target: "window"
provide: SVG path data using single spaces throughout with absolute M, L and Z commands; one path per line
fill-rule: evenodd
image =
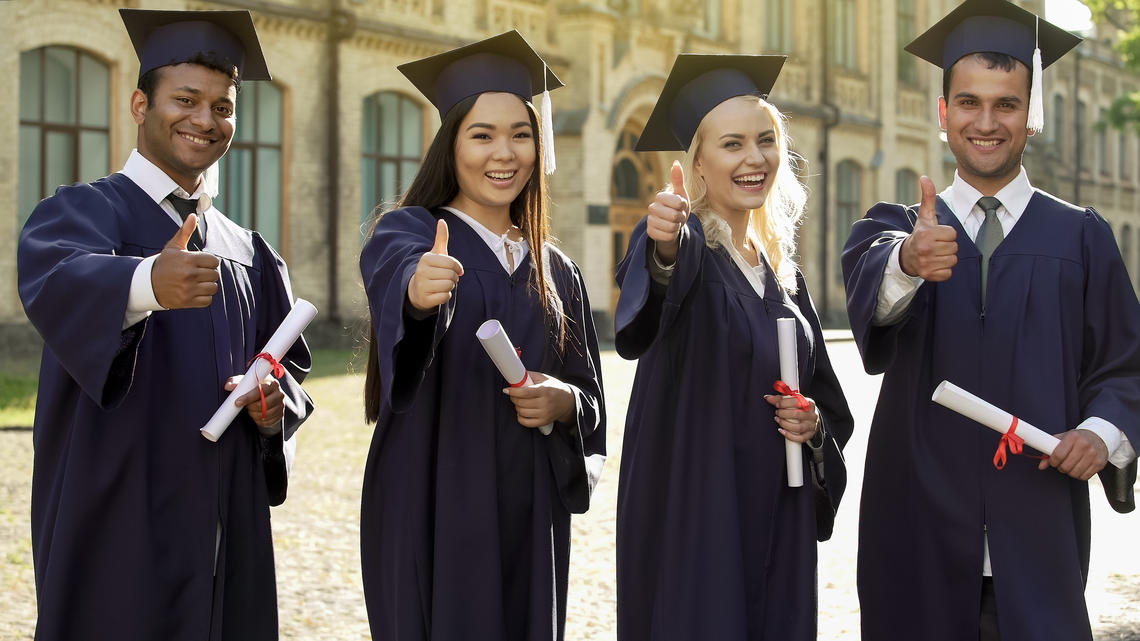
M 1088 154 L 1088 144 L 1087 140 L 1088 136 L 1087 125 L 1087 107 L 1084 101 L 1078 100 L 1077 104 L 1076 119 L 1076 130 L 1077 134 L 1076 147 L 1076 157 L 1083 171 L 1089 171 Z
M 832 5 L 830 11 L 830 26 L 832 54 L 832 63 L 841 67 L 852 69 L 856 67 L 856 0 L 832 0 Z
M 1059 94 L 1054 96 L 1052 111 L 1052 126 L 1047 129 L 1048 138 L 1053 144 L 1058 153 L 1063 155 L 1064 151 L 1064 129 L 1065 125 L 1064 118 L 1064 97 Z
M 1131 226 L 1127 224 L 1122 224 L 1120 231 L 1120 236 L 1119 241 L 1121 256 L 1124 264 L 1129 271 L 1133 271 L 1131 244 L 1132 231 Z
M 838 164 L 836 172 L 837 177 L 836 186 L 836 262 L 836 269 L 841 273 L 840 257 L 854 222 L 862 217 L 861 204 L 862 169 L 855 161 L 845 160 Z
M 1098 157 L 1100 170 L 1102 174 L 1106 175 L 1110 174 L 1108 143 L 1106 116 L 1106 110 L 1102 107 L 1099 111 L 1099 116 L 1098 121 L 1100 126 L 1097 132 Z
M 896 172 L 896 202 L 901 204 L 908 205 L 914 204 L 919 202 L 921 198 L 920 194 L 919 177 L 914 171 L 907 169 L 901 169 Z
M 903 84 L 918 85 L 918 75 L 917 58 L 903 49 L 916 35 L 917 16 L 916 7 L 916 0 L 898 0 L 897 11 L 897 41 L 896 45 L 897 57 L 898 81 Z
M 1127 151 L 1127 138 L 1125 132 L 1119 132 L 1118 137 L 1118 178 L 1121 180 L 1125 180 L 1128 174 L 1127 160 L 1128 156 Z
M 638 169 L 630 158 L 620 158 L 614 166 L 612 179 L 614 188 L 614 197 L 620 199 L 637 200 L 641 199 L 640 186 L 640 177 Z
M 271 246 L 281 251 L 283 92 L 271 82 L 249 82 L 243 84 L 237 103 L 237 124 L 233 141 L 229 150 L 219 163 L 219 184 L 218 209 L 240 225 L 258 231 Z
M 419 167 L 423 151 L 423 110 L 416 101 L 395 92 L 381 92 L 365 98 L 363 108 L 363 127 L 362 196 L 361 211 L 362 221 L 368 221 L 374 208 L 382 204 L 393 205 L 410 185 Z
M 19 109 L 19 164 L 18 221 L 21 228 L 39 200 L 53 193 L 58 186 L 92 181 L 109 174 L 110 151 L 109 140 L 110 103 L 109 96 L 110 74 L 108 66 L 92 56 L 72 47 L 49 46 L 24 52 L 20 56 Z
M 768 0 L 767 9 L 764 17 L 765 37 L 766 48 L 771 51 L 785 53 L 789 53 L 792 49 L 794 28 L 793 11 L 793 0 Z

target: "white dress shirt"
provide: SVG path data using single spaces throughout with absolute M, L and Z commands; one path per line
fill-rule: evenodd
M 456 215 L 475 231 L 493 252 L 507 273 L 512 274 L 529 252 L 529 246 L 525 238 L 519 241 L 512 240 L 507 233 L 498 235 L 467 214 L 453 207 L 443 207 L 448 211 Z
M 210 169 L 193 194 L 189 194 L 172 179 L 135 149 L 131 153 L 123 169 L 119 172 L 128 178 L 147 194 L 171 219 L 178 226 L 172 230 L 171 236 L 183 224 L 182 219 L 167 198 L 172 193 L 178 197 L 197 200 L 198 228 L 204 239 L 206 226 L 206 212 L 211 211 L 220 215 L 212 206 L 213 198 L 218 195 L 216 165 Z M 157 254 L 143 260 L 133 273 L 123 325 L 125 329 L 147 318 L 152 312 L 164 310 L 155 297 L 150 274 Z

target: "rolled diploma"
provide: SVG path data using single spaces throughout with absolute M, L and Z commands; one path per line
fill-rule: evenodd
M 512 387 L 527 387 L 532 386 L 533 382 L 518 355 L 512 343 L 498 320 L 492 319 L 483 323 L 476 332 L 477 338 L 501 374 Z M 538 428 L 543 435 L 551 435 L 553 424 L 546 424 Z
M 797 343 L 795 318 L 779 318 L 777 323 L 780 369 L 781 380 L 793 390 L 799 390 Z M 799 487 L 803 486 L 802 448 L 801 444 L 789 440 L 785 440 L 788 487 Z
M 257 385 L 269 374 L 272 368 L 271 363 L 259 357 L 251 365 L 239 383 L 200 431 L 205 438 L 213 442 L 217 441 L 242 409 L 235 406 L 235 401 L 241 396 L 256 389 Z M 305 299 L 297 299 L 293 308 L 286 316 L 259 353 L 268 352 L 275 360 L 280 360 L 317 314 L 317 309 Z
M 933 401 L 1002 434 L 1007 433 L 1012 423 L 1013 416 L 954 384 L 944 380 L 936 388 L 932 396 Z M 1060 442 L 1056 437 L 1038 428 L 1019 418 L 1015 434 L 1023 439 L 1026 444 L 1049 456 Z

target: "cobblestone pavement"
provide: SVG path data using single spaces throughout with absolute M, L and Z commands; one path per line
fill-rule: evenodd
M 359 495 L 364 462 L 371 434 L 361 421 L 360 374 L 316 378 L 306 383 L 320 410 L 301 432 L 299 457 L 286 505 L 273 511 L 282 638 L 290 640 L 349 640 L 369 638 L 360 580 L 358 534 Z M 610 411 L 609 458 L 590 513 L 575 519 L 566 636 L 571 641 L 608 641 L 614 639 L 614 532 L 616 492 L 622 428 L 634 367 L 609 351 L 602 356 Z M 840 341 L 829 346 L 857 420 L 856 434 L 846 451 L 851 478 L 832 541 L 820 545 L 820 640 L 857 641 L 859 622 L 854 580 L 858 497 L 867 429 L 878 389 L 878 379 L 863 375 L 853 343 Z M 28 518 L 32 452 L 30 430 L 0 429 L 0 640 L 33 639 L 35 611 Z M 1092 491 L 1094 548 L 1087 595 L 1097 641 L 1140 641 L 1140 556 L 1134 550 L 1140 530 L 1140 514 L 1117 515 L 1108 508 L 1098 484 Z

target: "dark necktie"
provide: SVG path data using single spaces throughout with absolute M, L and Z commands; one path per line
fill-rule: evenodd
M 981 197 L 976 204 L 985 212 L 985 218 L 975 238 L 975 244 L 981 254 L 981 303 L 983 311 L 985 307 L 989 262 L 992 255 L 1004 238 L 1004 233 L 996 211 L 1002 205 L 998 199 L 993 197 Z
M 169 201 L 184 223 L 190 213 L 196 213 L 198 202 L 196 199 L 184 199 L 172 194 L 167 197 Z M 198 214 L 199 223 L 192 235 L 187 249 L 196 250 L 201 250 L 204 246 L 204 241 L 198 230 L 201 226 L 202 218 L 201 214 Z

